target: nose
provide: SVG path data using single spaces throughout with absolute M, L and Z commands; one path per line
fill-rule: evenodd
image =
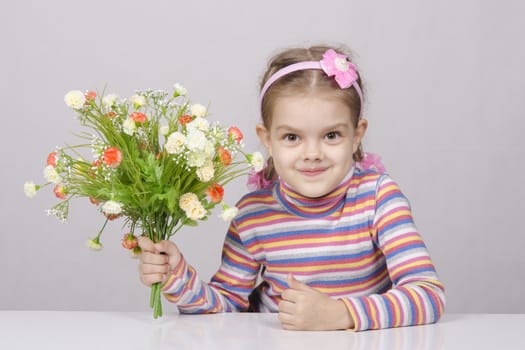
M 308 161 L 318 160 L 322 159 L 322 148 L 320 143 L 316 141 L 310 140 L 311 141 L 304 142 L 304 148 L 303 150 L 304 160 L 310 160 Z

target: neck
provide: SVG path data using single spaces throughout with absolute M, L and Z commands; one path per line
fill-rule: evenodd
M 329 215 L 341 208 L 343 204 L 354 169 L 352 168 L 339 185 L 328 193 L 320 197 L 313 198 L 304 196 L 293 189 L 286 182 L 281 182 L 277 188 L 277 196 L 281 203 L 285 206 L 287 210 L 297 215 L 304 217 L 312 217 L 310 218 L 322 217 Z

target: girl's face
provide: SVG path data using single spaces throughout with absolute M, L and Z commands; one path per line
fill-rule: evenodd
M 269 129 L 261 125 L 257 125 L 257 134 L 273 160 L 276 172 L 290 187 L 304 196 L 311 198 L 320 197 L 330 192 L 337 187 L 348 173 L 353 165 L 353 153 L 357 151 L 360 142 L 365 133 L 367 125 L 366 120 L 360 119 L 357 128 L 353 127 L 350 109 L 346 105 L 329 95 L 316 93 L 317 94 L 280 97 L 276 100 L 271 118 L 271 125 Z

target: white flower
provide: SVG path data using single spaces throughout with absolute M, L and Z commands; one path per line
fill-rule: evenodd
M 92 250 L 96 251 L 100 251 L 102 249 L 102 245 L 99 241 L 98 237 L 96 238 L 90 239 L 86 241 L 87 246 Z
M 185 87 L 178 83 L 177 83 L 173 86 L 175 94 L 178 96 L 182 96 L 186 95 L 187 91 L 187 89 Z
M 191 152 L 188 156 L 188 165 L 191 167 L 201 167 L 205 164 L 208 159 L 204 153 L 202 152 Z
M 109 200 L 104 203 L 101 207 L 102 212 L 106 215 L 119 215 L 122 211 L 122 203 L 117 202 L 115 201 Z
M 24 189 L 25 195 L 29 198 L 34 198 L 36 195 L 37 188 L 34 182 L 29 181 L 24 184 Z
M 104 96 L 102 100 L 103 105 L 107 108 L 111 108 L 115 103 L 117 101 L 118 97 L 116 94 L 109 94 L 105 96 Z
M 207 163 L 203 166 L 197 169 L 196 173 L 199 180 L 203 182 L 207 182 L 211 180 L 213 178 L 214 174 L 214 170 L 213 163 L 211 162 L 205 162 Z
M 139 258 L 142 252 L 141 248 L 139 247 L 135 247 L 129 251 L 129 254 L 131 258 L 135 259 Z
M 205 148 L 206 144 L 208 141 L 205 134 L 201 131 L 196 129 L 190 128 L 188 132 L 186 139 L 186 144 L 187 148 L 191 151 L 203 151 Z
M 205 119 L 201 117 L 196 117 L 192 122 L 187 124 L 187 128 L 192 128 L 205 132 L 209 130 L 209 122 Z
M 258 172 L 262 170 L 265 162 L 263 156 L 260 152 L 254 152 L 249 159 L 250 163 L 256 172 Z
M 123 130 L 124 133 L 131 136 L 136 132 L 137 128 L 135 121 L 130 118 L 126 118 L 122 124 Z
M 227 222 L 233 220 L 238 213 L 238 208 L 236 207 L 229 207 L 225 205 L 223 205 L 223 210 L 221 214 L 219 216 L 221 219 Z
M 84 93 L 78 90 L 74 90 L 69 92 L 65 95 L 64 100 L 67 106 L 73 109 L 81 109 L 84 105 L 86 100 L 85 99 Z
M 179 200 L 179 205 L 182 210 L 187 211 L 197 203 L 199 203 L 199 200 L 196 194 L 189 192 L 182 195 Z
M 191 219 L 193 220 L 197 220 L 201 219 L 206 216 L 206 211 L 205 209 L 199 201 L 197 204 L 185 211 L 186 216 Z
M 168 135 L 169 131 L 169 126 L 165 125 L 163 127 L 162 125 L 159 129 L 160 134 L 165 136 Z
M 136 109 L 137 108 L 144 106 L 146 104 L 146 100 L 144 96 L 140 95 L 134 95 L 130 97 L 130 101 Z
M 45 166 L 43 174 L 46 181 L 51 182 L 57 184 L 61 182 L 62 182 L 62 180 L 60 176 L 56 170 L 52 165 Z
M 184 150 L 184 146 L 186 142 L 186 137 L 180 132 L 176 131 L 169 136 L 164 146 L 166 150 L 169 154 L 177 154 L 183 151 Z
M 205 145 L 204 148 L 204 155 L 208 158 L 213 158 L 213 155 L 214 157 L 216 151 L 213 142 L 212 142 L 208 140 Z
M 207 113 L 207 111 L 206 107 L 200 104 L 193 104 L 190 108 L 190 110 L 191 114 L 197 117 L 205 117 Z

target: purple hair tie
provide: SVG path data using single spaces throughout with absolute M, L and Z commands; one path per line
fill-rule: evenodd
M 330 77 L 334 76 L 336 81 L 341 89 L 345 89 L 353 86 L 359 96 L 361 105 L 359 119 L 361 116 L 361 111 L 363 107 L 363 97 L 361 89 L 357 81 L 358 77 L 357 70 L 354 64 L 348 60 L 346 55 L 339 54 L 331 48 L 323 54 L 323 59 L 320 61 L 306 61 L 300 62 L 284 67 L 273 74 L 266 82 L 261 90 L 259 104 L 262 108 L 262 101 L 265 94 L 271 85 L 280 78 L 286 75 L 296 71 L 312 69 L 316 69 L 324 71 L 327 76 Z

